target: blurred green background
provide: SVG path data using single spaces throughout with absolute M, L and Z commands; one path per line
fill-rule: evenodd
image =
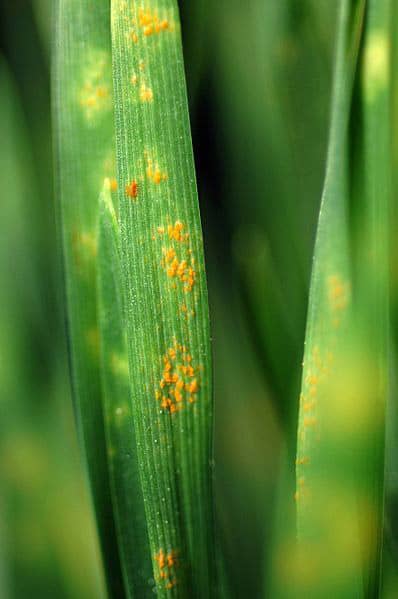
M 291 487 L 280 479 L 283 471 L 294 472 L 297 410 L 312 252 L 325 168 L 337 2 L 329 0 L 194 0 L 180 3 L 192 129 L 205 243 L 213 336 L 216 414 L 215 431 L 215 462 L 218 529 L 234 596 L 259 597 L 264 579 L 279 575 L 280 557 L 275 551 L 274 536 L 281 491 Z M 0 598 L 51 597 L 81 599 L 103 596 L 103 584 L 94 527 L 77 444 L 73 417 L 64 322 L 61 260 L 58 251 L 52 158 L 50 88 L 52 0 L 2 0 L 0 11 L 0 174 L 3 212 L 0 222 L 0 472 Z M 398 597 L 397 559 L 398 529 L 397 417 L 392 400 L 387 460 L 386 547 L 384 597 Z M 393 259 L 392 302 L 395 322 L 398 272 Z M 294 508 L 293 489 L 281 503 Z

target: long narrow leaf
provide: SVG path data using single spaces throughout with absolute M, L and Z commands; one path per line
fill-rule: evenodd
M 154 575 L 158 596 L 207 597 L 214 595 L 214 550 L 211 469 L 212 397 L 209 323 L 201 231 L 188 116 L 178 11 L 175 0 L 159 0 L 149 3 L 115 0 L 112 4 L 112 39 L 116 117 L 116 135 L 122 257 L 125 291 L 125 313 L 131 384 L 131 395 Z
M 373 597 L 377 595 L 379 583 L 383 504 L 384 434 L 387 363 L 387 261 L 389 173 L 388 110 L 388 65 L 389 59 L 388 0 L 369 0 L 369 2 L 342 2 L 341 7 L 331 130 L 327 170 L 315 252 L 306 339 L 300 411 L 297 462 L 297 520 L 298 552 L 295 566 L 299 596 Z
M 300 407 L 297 459 L 297 531 L 298 539 L 297 556 L 294 562 L 298 597 L 316 597 L 321 595 L 345 597 L 361 595 L 362 587 L 357 517 L 355 504 L 354 461 L 351 452 L 351 439 L 347 438 L 352 421 L 347 422 L 347 431 L 342 428 L 344 417 L 340 409 L 346 399 L 346 389 L 338 387 L 342 382 L 342 367 L 341 356 L 348 358 L 347 340 L 351 323 L 351 272 L 349 244 L 349 177 L 348 134 L 350 111 L 366 2 L 341 0 L 330 136 L 326 176 L 318 227 L 310 294 Z
M 392 173 L 391 140 L 390 136 L 391 70 L 392 5 L 391 0 L 368 0 L 365 35 L 361 60 L 361 73 L 360 84 L 363 127 L 363 147 L 360 155 L 364 188 L 355 201 L 358 205 L 357 252 L 355 263 L 355 287 L 357 294 L 354 303 L 358 316 L 365 368 L 369 364 L 370 380 L 367 392 L 363 394 L 364 406 L 364 434 L 359 493 L 368 515 L 367 522 L 362 513 L 361 537 L 364 559 L 364 596 L 375 597 L 380 589 L 380 579 L 381 555 L 383 542 L 385 426 L 389 363 L 388 346 L 389 308 L 389 239 Z
M 122 596 L 122 581 L 110 489 L 101 397 L 99 339 L 96 303 L 96 277 L 97 243 L 96 230 L 98 207 L 98 197 L 105 176 L 112 178 L 114 166 L 112 91 L 109 21 L 109 3 L 105 0 L 59 0 L 56 15 L 56 51 L 54 67 L 54 120 L 56 139 L 58 186 L 66 291 L 71 368 L 77 421 L 87 463 L 109 588 L 114 596 Z
M 126 340 L 123 322 L 122 281 L 120 259 L 120 238 L 119 227 L 111 196 L 111 181 L 107 179 L 100 197 L 99 231 L 98 238 L 98 302 L 105 425 L 110 463 L 110 473 L 113 502 L 123 572 L 125 579 L 125 589 L 127 597 L 136 597 L 140 599 L 153 596 L 151 583 L 152 571 L 143 499 L 139 477 L 136 442 L 134 431 L 132 409 L 130 400 L 129 375 Z

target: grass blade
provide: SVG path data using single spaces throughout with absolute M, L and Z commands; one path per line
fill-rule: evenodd
M 353 2 L 342 0 L 340 12 L 332 110 L 332 118 L 326 176 L 318 227 L 310 294 L 299 418 L 297 461 L 297 488 L 296 492 L 298 552 L 294 566 L 299 591 L 297 596 L 316 597 L 323 593 L 339 596 L 361 596 L 361 578 L 354 492 L 349 483 L 354 467 L 348 455 L 348 442 L 342 443 L 337 455 L 332 455 L 336 441 L 330 428 L 330 415 L 337 390 L 335 381 L 342 375 L 334 360 L 348 350 L 346 342 L 350 321 L 350 307 L 351 271 L 350 267 L 348 210 L 349 204 L 348 155 L 347 143 L 350 111 L 366 2 Z M 348 548 L 349 558 L 342 550 L 343 546 Z M 335 516 L 331 518 L 330 510 L 335 510 Z M 335 532 L 330 529 L 331 525 L 335 526 Z M 351 547 L 347 539 L 352 538 Z
M 392 5 L 391 0 L 368 0 L 366 26 L 361 61 L 360 93 L 363 128 L 362 147 L 359 156 L 364 187 L 360 187 L 356 202 L 358 206 L 356 245 L 355 283 L 357 291 L 356 305 L 362 344 L 365 349 L 365 363 L 371 364 L 372 380 L 366 398 L 369 404 L 367 418 L 372 425 L 365 442 L 362 460 L 360 492 L 370 513 L 368 520 L 362 523 L 361 540 L 365 555 L 364 589 L 367 596 L 376 596 L 380 589 L 382 547 L 383 543 L 384 489 L 384 469 L 386 402 L 389 384 L 388 380 L 389 362 L 388 346 L 389 308 L 389 236 L 391 212 L 392 150 L 390 129 L 391 125 L 391 75 Z
M 373 597 L 378 595 L 383 505 L 384 433 L 387 366 L 387 258 L 389 182 L 388 101 L 388 2 L 380 0 L 365 2 L 342 2 L 341 6 L 328 163 L 316 242 L 305 347 L 297 455 L 297 520 L 298 552 L 295 564 L 299 596 Z
M 152 573 L 145 514 L 138 469 L 136 442 L 134 432 L 131 402 L 129 398 L 129 371 L 125 333 L 123 326 L 122 281 L 120 266 L 120 231 L 112 201 L 109 178 L 107 179 L 100 197 L 99 233 L 98 242 L 98 302 L 105 424 L 110 464 L 110 475 L 114 509 L 127 597 L 153 597 L 152 588 L 149 583 Z
M 156 0 L 146 9 L 132 1 L 113 0 L 112 5 L 112 40 L 116 118 L 116 137 L 123 274 L 125 278 L 126 324 L 131 382 L 131 393 L 151 552 L 158 596 L 205 597 L 214 595 L 213 517 L 211 471 L 212 395 L 209 324 L 201 229 L 189 126 L 178 11 L 175 0 Z
M 78 427 L 86 459 L 109 588 L 112 596 L 122 596 L 122 581 L 111 498 L 102 408 L 99 361 L 98 327 L 96 303 L 96 276 L 97 244 L 96 231 L 98 207 L 98 197 L 104 178 L 113 176 L 114 163 L 111 60 L 110 56 L 109 3 L 105 0 L 59 0 L 56 15 L 56 52 L 54 66 L 54 123 L 56 134 L 58 185 L 68 317 L 72 379 Z

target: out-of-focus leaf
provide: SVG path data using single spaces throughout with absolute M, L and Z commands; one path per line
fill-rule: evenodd
M 54 124 L 56 140 L 57 193 L 59 205 L 65 278 L 71 370 L 78 428 L 86 459 L 109 590 L 113 596 L 123 596 L 121 571 L 112 504 L 101 395 L 99 335 L 96 298 L 97 238 L 98 197 L 105 177 L 114 178 L 113 116 L 110 42 L 109 1 L 103 0 L 58 0 L 56 14 L 56 33 L 53 78 L 54 104 Z
M 290 564 L 295 596 L 375 597 L 378 593 L 383 522 L 385 400 L 387 389 L 388 258 L 387 253 L 388 226 L 387 221 L 390 189 L 389 96 L 389 0 L 372 0 L 368 2 L 344 0 L 341 4 L 328 161 L 315 250 L 307 327 L 299 421 L 296 488 L 298 545 Z

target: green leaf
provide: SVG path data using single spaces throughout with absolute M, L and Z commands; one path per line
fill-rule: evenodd
M 126 597 L 153 597 L 151 582 L 152 571 L 144 507 L 138 468 L 137 452 L 129 385 L 129 371 L 125 331 L 123 325 L 122 279 L 120 267 L 120 237 L 116 214 L 113 206 L 109 179 L 107 179 L 100 197 L 100 204 L 98 250 L 98 301 L 105 424 L 110 465 L 110 473 L 113 503 L 122 565 L 125 581 Z
M 157 0 L 145 9 L 132 1 L 114 0 L 112 4 L 112 45 L 114 76 L 116 135 L 122 262 L 125 291 L 125 311 L 132 400 L 138 455 L 154 574 L 158 596 L 205 597 L 214 595 L 215 574 L 211 458 L 212 434 L 212 388 L 209 321 L 201 229 L 188 116 L 178 11 L 175 0 Z
M 53 76 L 54 118 L 58 183 L 57 188 L 61 226 L 72 381 L 78 427 L 86 459 L 109 590 L 114 597 L 123 596 L 122 581 L 111 496 L 101 396 L 99 337 L 96 298 L 97 232 L 98 195 L 105 177 L 114 177 L 112 89 L 109 23 L 109 3 L 105 0 L 59 0 L 56 13 L 56 43 Z
M 315 249 L 305 347 L 299 421 L 297 461 L 297 552 L 290 564 L 294 571 L 297 596 L 375 597 L 378 593 L 382 533 L 385 401 L 387 385 L 387 335 L 388 309 L 387 246 L 390 163 L 388 133 L 388 71 L 389 57 L 388 0 L 371 0 L 366 4 L 360 1 L 341 3 L 328 161 Z
M 355 273 L 354 289 L 358 290 L 354 305 L 357 313 L 359 337 L 364 355 L 363 368 L 370 364 L 371 379 L 367 395 L 368 405 L 363 406 L 368 419 L 372 425 L 364 445 L 360 471 L 360 490 L 370 514 L 366 527 L 361 527 L 361 543 L 365 554 L 364 565 L 364 584 L 365 594 L 370 597 L 375 596 L 380 590 L 380 573 L 383 538 L 386 400 L 390 384 L 388 379 L 389 365 L 389 240 L 391 208 L 392 161 L 391 148 L 391 85 L 392 5 L 391 0 L 368 0 L 365 33 L 361 56 L 359 83 L 363 126 L 362 147 L 358 152 L 363 183 L 363 187 L 359 186 L 356 200 Z

